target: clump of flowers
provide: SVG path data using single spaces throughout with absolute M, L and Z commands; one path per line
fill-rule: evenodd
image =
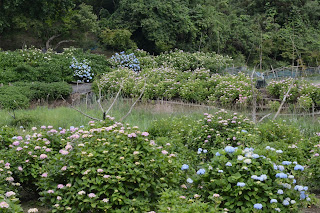
M 301 107 L 307 110 L 311 108 L 313 103 L 313 102 L 312 98 L 307 95 L 303 95 L 299 97 L 298 97 L 297 101 L 300 107 Z
M 78 62 L 76 58 L 73 57 L 72 63 L 70 66 L 70 67 L 74 72 L 73 76 L 75 77 L 78 82 L 89 82 L 93 79 L 94 73 L 92 73 L 91 66 L 90 66 L 88 61 L 85 58 L 82 62 Z
M 247 145 L 245 146 L 251 145 L 256 141 L 257 137 L 255 133 L 254 125 L 249 119 L 242 115 L 237 113 L 230 113 L 223 109 L 213 114 L 205 113 L 203 119 L 199 121 L 197 126 L 192 130 L 192 134 L 193 138 L 188 141 L 188 147 L 196 150 L 200 148 L 207 150 L 208 153 L 202 153 L 208 157 L 209 157 L 214 155 L 215 149 L 224 147 L 228 145 L 234 146 Z
M 218 194 L 219 200 L 218 207 L 241 211 L 242 212 L 254 212 L 258 210 L 265 212 L 277 211 L 292 212 L 297 212 L 300 207 L 310 203 L 311 199 L 308 194 L 308 186 L 298 185 L 294 175 L 299 175 L 304 171 L 304 167 L 295 162 L 283 161 L 281 165 L 277 165 L 268 158 L 262 155 L 257 154 L 253 148 L 244 148 L 228 146 L 223 149 L 219 150 L 210 162 L 205 162 L 199 165 L 199 169 L 197 172 L 187 169 L 182 170 L 186 173 L 185 188 L 185 193 L 191 196 L 195 193 L 201 197 L 203 202 L 210 202 L 217 205 L 216 200 Z M 181 168 L 187 168 L 184 164 Z
M 138 72 L 141 70 L 140 65 L 140 63 L 138 59 L 134 54 L 135 53 L 125 54 L 125 52 L 120 52 L 120 54 L 118 53 L 112 56 L 110 60 L 113 65 L 113 66 L 118 67 L 126 67 L 136 72 Z
M 147 212 L 152 210 L 152 205 L 156 202 L 160 195 L 161 189 L 178 182 L 180 175 L 172 171 L 178 166 L 176 155 L 167 147 L 158 146 L 155 141 L 149 140 L 148 136 L 148 132 L 139 131 L 138 127 L 130 127 L 114 121 L 111 118 L 101 123 L 90 122 L 87 129 L 72 128 L 67 134 L 57 133 L 56 137 L 60 137 L 62 147 L 56 153 L 54 159 L 49 157 L 43 160 L 51 160 L 39 172 L 38 177 L 42 176 L 39 180 L 37 184 L 44 201 L 48 203 L 56 211 L 66 211 L 71 208 L 73 212 L 102 211 L 117 210 L 123 212 L 129 212 L 131 208 L 135 208 L 139 212 Z M 152 197 L 148 196 L 152 193 Z

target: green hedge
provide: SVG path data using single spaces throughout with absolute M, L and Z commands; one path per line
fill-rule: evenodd
M 71 94 L 72 90 L 71 86 L 64 82 L 52 82 L 54 83 L 36 82 L 29 83 L 23 82 L 18 82 L 11 85 L 7 85 L 0 88 L 0 107 L 3 109 L 13 109 L 13 110 L 21 108 L 27 108 L 32 100 L 44 99 L 49 101 L 59 99 L 62 97 L 66 98 Z

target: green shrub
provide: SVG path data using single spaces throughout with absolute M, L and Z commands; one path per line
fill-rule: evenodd
M 0 128 L 0 150 L 8 148 L 9 146 L 13 141 L 13 139 L 12 138 L 17 135 L 17 130 L 15 128 L 6 126 L 4 126 Z
M 33 116 L 26 114 L 22 114 L 24 115 L 17 116 L 13 119 L 11 120 L 9 124 L 10 126 L 21 127 L 21 126 L 25 128 L 33 125 L 34 126 L 38 124 L 39 118 L 35 116 Z
M 251 121 L 242 115 L 238 115 L 237 113 L 229 113 L 225 110 L 221 110 L 213 114 L 204 113 L 204 119 L 199 120 L 198 124 L 194 127 L 187 143 L 189 148 L 194 151 L 198 151 L 200 155 L 204 149 L 209 153 L 205 156 L 213 156 L 217 149 L 224 147 L 227 145 L 236 146 L 248 146 L 256 143 L 258 139 L 254 125 Z
M 112 30 L 107 28 L 101 32 L 100 37 L 102 40 L 103 44 L 114 49 L 121 50 L 131 49 L 135 49 L 138 47 L 137 46 L 130 38 L 132 34 L 129 30 L 125 29 L 116 29 Z
M 272 142 L 281 141 L 287 144 L 291 144 L 298 143 L 303 137 L 301 133 L 298 129 L 291 125 L 289 125 L 280 120 L 278 121 L 270 121 L 262 123 L 258 126 L 259 131 L 260 139 L 263 142 Z
M 178 166 L 175 153 L 170 153 L 163 147 L 159 147 L 152 141 L 148 140 L 148 133 L 144 133 L 135 128 L 125 128 L 119 122 L 112 125 L 97 124 L 90 122 L 90 129 L 73 131 L 72 135 L 61 140 L 62 148 L 54 158 L 48 156 L 50 162 L 41 168 L 38 177 L 42 174 L 46 173 L 46 177 L 42 177 L 38 184 L 43 200 L 49 203 L 54 208 L 53 212 L 60 212 L 68 210 L 68 212 L 85 212 L 90 210 L 95 212 L 110 211 L 130 211 L 141 212 L 153 210 L 162 190 L 167 187 L 174 186 L 179 180 L 179 172 L 174 172 Z
M 190 212 L 197 213 L 207 212 L 211 213 L 218 212 L 222 212 L 222 209 L 217 208 L 217 206 L 213 203 L 206 202 L 202 202 L 202 199 L 196 197 L 196 198 L 192 197 L 192 198 L 184 196 L 184 192 L 181 190 L 182 191 L 165 190 L 165 191 L 161 193 L 161 197 L 160 197 L 156 212 L 164 212 L 185 213 L 192 213 Z
M 61 99 L 61 97 L 65 98 L 69 96 L 72 91 L 72 87 L 65 82 L 52 82 L 54 83 L 36 82 L 31 83 L 23 82 L 17 82 L 10 86 L 6 86 L 0 87 L 0 105 L 2 109 L 12 109 L 12 110 L 28 108 L 30 100 L 37 100 L 42 99 L 50 101 L 51 100 Z
M 299 105 L 301 107 L 306 110 L 310 110 L 308 109 L 312 108 L 313 102 L 312 98 L 306 95 L 301 95 L 303 96 L 298 97 L 297 102 Z
M 271 109 L 273 112 L 277 112 L 280 106 L 280 102 L 278 101 L 270 101 L 269 100 L 268 105 Z
M 75 57 L 81 61 L 86 60 L 90 62 L 91 70 L 95 75 L 106 72 L 109 72 L 111 65 L 105 56 L 92 54 L 79 49 L 71 48 L 66 48 L 63 53 L 57 53 L 50 50 L 44 53 L 40 49 L 32 48 L 26 49 L 12 51 L 0 51 L 0 83 L 6 84 L 21 81 L 30 82 L 30 81 L 53 82 L 65 81 L 68 82 L 74 81 L 73 71 L 70 67 L 73 57 Z
M 196 173 L 182 167 L 186 174 L 186 181 L 184 187 L 189 196 L 195 196 L 195 194 L 204 202 L 209 202 L 216 203 L 221 208 L 227 208 L 229 212 L 258 212 L 261 206 L 262 212 L 274 212 L 278 211 L 291 212 L 298 212 L 299 207 L 306 206 L 310 199 L 307 194 L 307 187 L 295 185 L 297 180 L 293 179 L 302 173 L 303 167 L 294 162 L 283 161 L 282 165 L 277 165 L 270 159 L 255 153 L 253 148 L 246 148 L 244 149 L 227 146 L 224 150 L 219 150 L 209 162 L 205 162 L 199 165 Z M 274 154 L 280 155 L 278 152 Z M 256 203 L 262 206 L 257 205 L 255 208 Z
M 3 109 L 11 109 L 9 110 L 23 109 L 29 107 L 29 101 L 30 101 L 23 93 L 21 89 L 21 88 L 10 86 L 6 86 L 8 87 L 0 87 L 0 108 Z
M 193 53 L 185 52 L 181 50 L 177 50 L 175 51 L 171 51 L 167 53 L 163 53 L 155 58 L 159 66 L 167 66 L 175 69 L 181 71 L 194 70 L 198 68 L 204 68 L 209 70 L 212 72 L 218 72 L 224 68 L 232 63 L 232 59 L 227 56 L 222 56 L 215 53 L 209 53 L 199 52 Z

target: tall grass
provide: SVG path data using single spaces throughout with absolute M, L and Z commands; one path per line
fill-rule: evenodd
M 0 110 L 0 126 L 9 125 L 16 125 L 18 129 L 21 124 L 16 122 L 20 120 L 23 122 L 28 119 L 32 121 L 29 126 L 23 125 L 26 130 L 32 126 L 51 125 L 55 127 L 69 128 L 71 126 L 79 127 L 79 126 L 87 124 L 91 119 L 71 108 L 66 106 L 64 107 L 50 108 L 47 106 L 39 106 L 35 108 L 27 110 L 19 110 L 15 112 L 16 119 L 12 119 L 11 112 Z M 142 130 L 146 130 L 151 124 L 155 120 L 172 117 L 188 116 L 192 119 L 201 119 L 204 112 L 213 113 L 218 110 L 213 108 L 201 107 L 197 106 L 187 105 L 151 103 L 138 103 L 134 107 L 132 111 L 129 115 L 123 122 L 134 126 L 138 126 Z M 320 122 L 319 118 L 314 118 L 306 116 L 279 116 L 278 120 L 285 121 L 288 125 L 292 125 L 298 128 L 307 137 L 314 135 L 315 132 L 320 132 Z M 118 121 L 127 114 L 133 103 L 133 100 L 118 99 L 108 114 L 113 117 Z M 85 103 L 83 102 L 74 107 L 95 118 L 102 119 L 103 114 L 99 106 L 96 102 L 90 103 Z M 102 107 L 107 110 L 111 104 L 111 100 L 102 103 Z M 252 118 L 250 112 L 243 111 L 242 113 L 246 114 L 248 118 Z M 268 119 L 263 120 L 267 121 Z
M 67 107 L 50 108 L 47 106 L 39 106 L 33 109 L 15 111 L 15 115 L 16 119 L 12 119 L 11 112 L 0 110 L 0 126 L 9 125 L 17 125 L 18 129 L 21 124 L 16 122 L 20 120 L 23 122 L 28 119 L 31 120 L 29 127 L 36 126 L 47 125 L 45 126 L 51 125 L 55 127 L 69 128 L 71 126 L 77 127 L 88 123 L 91 119 L 71 108 L 66 106 Z M 215 110 L 202 107 L 197 107 L 178 105 L 150 103 L 137 103 L 130 114 L 123 122 L 135 126 L 139 126 L 139 128 L 143 130 L 148 128 L 152 121 L 163 118 L 188 115 L 196 119 L 201 117 L 204 112 L 214 112 Z M 121 99 L 116 101 L 114 105 L 108 114 L 113 117 L 118 121 L 127 114 L 133 102 L 129 100 L 123 100 Z M 103 114 L 98 104 L 94 103 L 88 104 L 82 103 L 74 107 L 95 118 L 102 119 Z M 109 108 L 111 102 L 103 102 L 102 105 L 105 111 Z M 23 125 L 25 129 L 28 127 Z

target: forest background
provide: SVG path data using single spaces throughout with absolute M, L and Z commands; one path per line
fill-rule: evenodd
M 4 50 L 15 50 L 27 45 L 45 49 L 49 47 L 60 51 L 63 47 L 74 46 L 98 52 L 113 51 L 120 51 L 135 48 L 143 49 L 155 55 L 165 51 L 176 49 L 192 52 L 198 51 L 211 52 L 232 56 L 236 63 L 255 66 L 261 63 L 263 68 L 268 69 L 271 65 L 275 67 L 291 65 L 306 66 L 319 66 L 320 56 L 320 4 L 318 0 L 276 0 L 270 1 L 262 0 L 165 0 L 36 0 L 0 0 L 0 48 Z

